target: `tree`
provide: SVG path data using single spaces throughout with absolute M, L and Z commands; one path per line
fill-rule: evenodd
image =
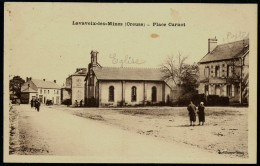
M 9 91 L 13 92 L 13 94 L 17 96 L 19 99 L 21 95 L 21 86 L 25 83 L 25 79 L 24 81 L 20 76 L 14 76 L 13 78 L 9 80 Z
M 188 58 L 187 56 L 183 57 L 182 58 L 180 52 L 178 55 L 178 59 L 177 63 L 176 60 L 177 58 L 173 56 L 168 56 L 164 63 L 161 65 L 161 69 L 164 74 L 164 77 L 163 77 L 166 81 L 171 80 L 174 82 L 175 86 L 180 87 L 182 87 L 184 91 L 184 93 L 190 92 L 194 92 L 198 86 L 198 65 L 195 63 L 191 65 L 191 64 L 184 63 L 186 62 L 184 61 Z

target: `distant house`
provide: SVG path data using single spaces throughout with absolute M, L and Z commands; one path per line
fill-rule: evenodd
M 98 51 L 91 51 L 91 62 L 88 67 L 88 72 L 85 81 L 85 96 L 86 104 L 90 105 L 94 103 L 100 107 L 105 106 L 145 105 L 152 104 L 164 103 L 170 101 L 170 97 L 171 89 L 168 85 L 163 79 L 163 74 L 160 69 L 152 68 L 134 68 L 112 67 L 102 67 L 97 61 Z
M 82 99 L 83 103 L 81 104 L 84 104 L 85 100 L 85 92 L 84 87 L 85 89 L 85 84 L 84 80 L 87 74 L 87 68 L 77 68 L 75 73 L 66 78 L 66 82 L 64 86 L 62 88 L 62 102 L 68 102 L 74 104 L 77 99 L 78 104 Z
M 199 69 L 200 73 L 199 78 L 200 78 L 199 93 L 201 94 L 212 95 L 225 96 L 229 97 L 230 103 L 235 103 L 248 102 L 248 95 L 249 91 L 248 87 L 249 63 L 249 39 L 242 40 L 228 43 L 224 44 L 217 45 L 217 38 L 208 39 L 208 52 L 199 62 Z
M 52 81 L 54 82 L 48 81 L 44 80 L 46 79 L 41 80 L 29 78 L 27 76 L 26 81 L 22 86 L 21 89 L 21 103 L 27 104 L 31 102 L 29 101 L 34 98 L 39 98 L 42 103 L 46 103 L 47 100 L 52 100 L 53 102 L 53 104 L 60 104 L 61 94 L 61 90 L 60 86 L 56 84 L 56 80 Z

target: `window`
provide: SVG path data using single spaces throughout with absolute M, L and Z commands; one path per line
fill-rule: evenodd
M 220 77 L 220 67 L 219 66 L 215 66 L 215 77 Z
M 227 85 L 227 96 L 229 96 L 229 98 L 232 94 L 232 92 L 231 85 Z
M 54 89 L 54 93 L 55 95 L 55 91 Z
M 44 94 L 46 94 L 46 90 L 44 90 Z
M 157 91 L 156 87 L 152 87 L 152 102 L 156 102 L 157 100 Z
M 205 95 L 209 95 L 209 86 L 207 85 L 205 85 Z
M 49 95 L 49 91 L 48 89 L 48 93 Z
M 114 101 L 114 88 L 115 87 L 111 86 L 109 88 L 109 101 L 112 102 Z
M 134 85 L 132 88 L 131 100 L 132 102 L 136 102 L 136 87 Z
M 204 76 L 208 78 L 209 76 L 209 67 L 205 67 L 204 72 Z
M 40 89 L 40 94 L 42 94 L 42 89 Z
M 57 90 L 57 94 L 59 94 L 59 90 Z
M 220 85 L 215 85 L 215 95 L 221 96 L 219 95 L 221 95 L 220 90 Z
M 227 76 L 230 77 L 232 76 L 233 72 L 233 66 L 229 65 L 228 64 L 227 71 Z

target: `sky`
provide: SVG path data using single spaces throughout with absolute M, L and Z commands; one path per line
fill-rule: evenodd
M 24 79 L 30 77 L 37 79 L 45 79 L 51 81 L 56 80 L 59 85 L 65 83 L 66 77 L 75 72 L 77 68 L 87 67 L 90 62 L 90 54 L 91 50 L 95 50 L 99 52 L 98 57 L 98 63 L 103 66 L 118 67 L 134 67 L 157 68 L 163 63 L 168 56 L 176 56 L 179 52 L 183 56 L 188 56 L 186 63 L 198 62 L 208 51 L 208 39 L 216 37 L 219 44 L 240 40 L 249 35 L 255 34 L 256 26 L 257 6 L 246 4 L 134 4 L 116 3 L 112 4 L 80 3 L 25 3 L 13 2 L 11 3 L 5 3 L 4 19 L 4 47 L 5 73 L 9 75 L 19 75 Z M 116 22 L 145 23 L 146 27 L 134 26 L 103 26 L 73 25 L 73 22 L 110 22 L 108 21 Z M 156 26 L 152 26 L 153 23 L 185 23 L 185 27 Z M 127 57 L 139 63 L 129 64 L 121 64 L 119 60 L 123 60 Z

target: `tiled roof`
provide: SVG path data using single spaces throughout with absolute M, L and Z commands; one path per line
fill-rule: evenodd
M 53 82 L 49 81 L 46 81 L 35 79 L 30 80 L 38 87 L 36 88 L 41 88 L 56 89 L 60 89 L 60 86 Z
M 78 71 L 77 71 L 73 74 L 71 75 L 87 75 L 87 68 L 82 68 Z
M 38 92 L 30 87 L 27 88 L 21 91 L 23 93 L 33 93 L 33 92 L 37 93 Z
M 237 58 L 243 56 L 245 52 L 249 50 L 249 39 L 244 39 L 246 40 L 242 40 L 234 42 L 218 45 L 217 46 L 213 51 L 205 55 L 199 62 L 200 63 L 210 62 L 215 61 L 226 60 L 234 58 Z
M 111 67 L 97 67 L 93 69 L 93 70 L 98 80 L 138 80 L 157 81 L 163 81 L 163 74 L 160 69 L 154 68 L 135 68 Z

